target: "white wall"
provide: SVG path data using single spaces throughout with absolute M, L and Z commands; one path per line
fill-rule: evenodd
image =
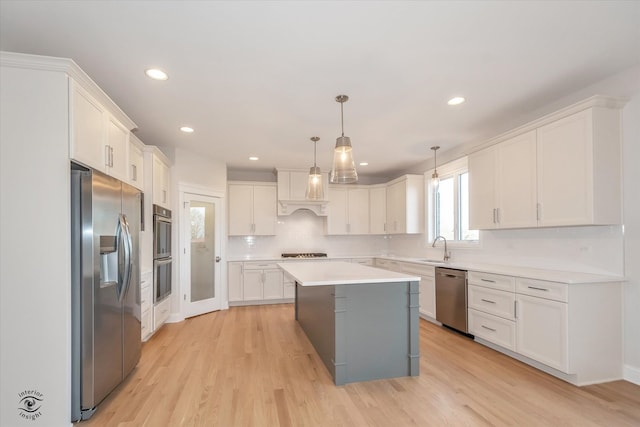
M 181 217 L 182 210 L 180 188 L 186 186 L 192 189 L 201 189 L 205 195 L 214 192 L 220 194 L 223 201 L 222 218 L 224 234 L 221 239 L 223 246 L 221 250 L 222 255 L 226 253 L 226 204 L 224 200 L 227 179 L 226 170 L 226 165 L 223 161 L 206 157 L 183 149 L 163 149 L 163 151 L 172 162 L 171 173 L 171 193 L 173 220 L 173 239 L 175 243 L 172 251 L 174 255 L 173 272 L 172 313 L 169 322 L 176 322 L 184 319 L 184 312 L 181 295 L 186 291 L 182 288 L 188 285 L 181 283 L 181 264 L 183 260 L 181 256 L 183 251 L 179 250 L 180 240 L 179 230 L 185 228 Z M 227 280 L 226 273 L 226 263 L 222 263 L 222 271 L 221 286 L 224 299 L 226 299 Z
M 71 315 L 70 242 L 70 175 L 68 122 L 68 81 L 65 73 L 18 69 L 3 66 L 1 70 L 0 113 L 0 272 L 0 426 L 70 426 L 71 388 L 71 354 L 70 319 Z M 20 416 L 20 392 L 33 391 L 41 393 L 42 405 L 35 420 L 26 420 Z
M 638 187 L 640 180 L 640 92 L 638 92 L 624 109 L 623 120 L 623 129 L 624 143 L 623 147 L 624 167 L 624 200 L 625 243 L 624 247 L 625 257 L 625 266 L 627 281 L 625 285 L 625 304 L 624 308 L 625 329 L 624 333 L 625 341 L 625 350 L 624 354 L 625 366 L 624 373 L 626 378 L 640 385 L 640 241 L 640 191 Z

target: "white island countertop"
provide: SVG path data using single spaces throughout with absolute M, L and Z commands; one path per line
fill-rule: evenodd
M 370 283 L 382 283 L 416 281 L 420 281 L 420 277 L 412 275 L 385 270 L 348 262 L 332 261 L 319 263 L 310 261 L 311 262 L 282 263 L 278 263 L 279 268 L 292 277 L 298 283 L 302 286 L 315 286 L 338 285 Z

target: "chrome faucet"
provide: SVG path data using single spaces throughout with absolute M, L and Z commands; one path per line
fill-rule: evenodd
M 441 239 L 444 241 L 444 254 L 443 261 L 446 262 L 448 261 L 450 257 L 449 254 L 447 247 L 447 242 L 446 238 L 440 235 L 436 237 L 433 242 L 432 247 L 435 247 L 436 242 Z

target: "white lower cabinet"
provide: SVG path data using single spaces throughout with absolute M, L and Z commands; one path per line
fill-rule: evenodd
M 153 332 L 153 321 L 152 317 L 153 313 L 152 307 L 153 303 L 152 276 L 152 273 L 146 273 L 141 275 L 141 286 L 140 284 L 141 292 L 140 306 L 141 314 L 141 340 L 146 342 Z
M 516 351 L 516 330 L 515 321 L 505 319 L 470 308 L 468 314 L 468 327 L 471 334 L 496 344 L 513 351 Z
M 230 305 L 240 305 L 268 303 L 293 298 L 291 291 L 292 286 L 288 282 L 286 287 L 283 278 L 283 272 L 278 267 L 276 262 L 230 262 L 228 270 L 229 301 Z
M 166 321 L 169 317 L 171 310 L 171 298 L 170 296 L 155 305 L 153 309 L 153 315 L 154 331 L 160 328 Z
M 573 384 L 580 385 L 610 381 L 622 378 L 622 284 L 618 282 L 578 283 L 573 284 L 499 275 L 470 271 L 468 275 L 468 308 L 469 332 L 486 345 L 496 344 L 496 350 L 507 349 L 508 354 Z
M 400 266 L 402 272 L 408 274 L 420 276 L 419 292 L 419 313 L 432 319 L 436 319 L 436 308 L 435 277 L 435 267 L 421 264 L 401 263 Z
M 521 354 L 549 366 L 564 372 L 570 373 L 568 358 L 568 348 L 569 344 L 568 333 L 568 303 L 561 302 L 525 295 L 517 295 L 516 299 L 517 305 L 517 341 L 516 350 Z

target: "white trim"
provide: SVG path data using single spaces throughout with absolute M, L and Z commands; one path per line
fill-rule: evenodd
M 635 384 L 640 385 L 640 368 L 638 367 L 633 366 L 629 365 L 624 365 L 623 370 L 623 376 L 624 380 L 631 382 Z

